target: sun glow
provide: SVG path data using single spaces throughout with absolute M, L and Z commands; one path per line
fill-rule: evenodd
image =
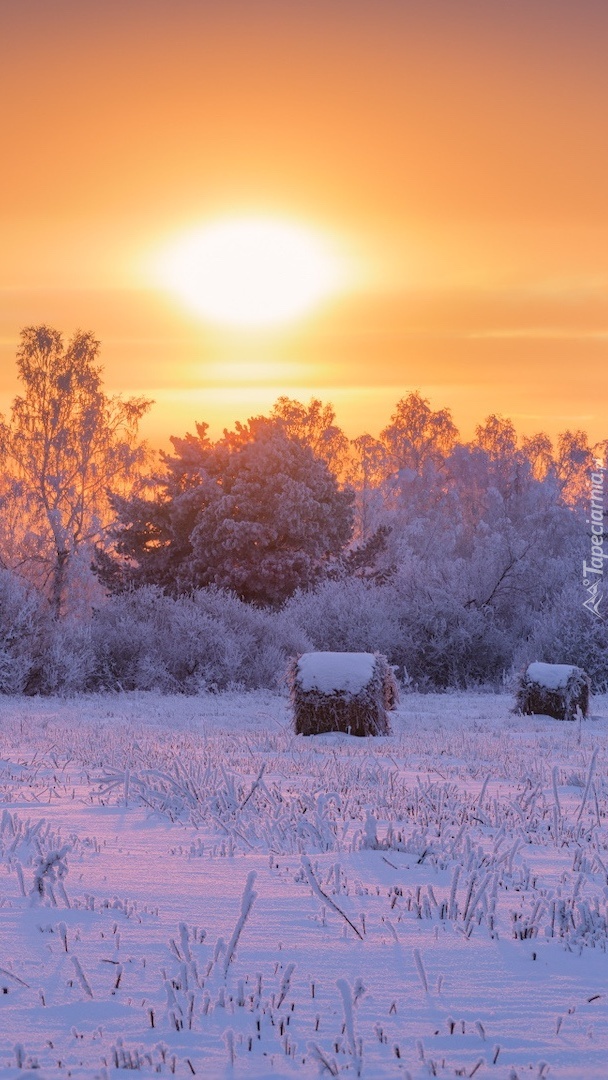
M 287 221 L 273 218 L 248 217 L 217 220 L 188 233 L 164 252 L 157 264 L 160 283 L 201 316 L 209 321 L 239 328 L 264 328 L 297 319 L 343 288 L 346 276 L 344 266 L 327 241 L 312 230 Z

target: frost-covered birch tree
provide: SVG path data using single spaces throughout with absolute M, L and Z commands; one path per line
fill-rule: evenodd
M 8 477 L 4 498 L 20 508 L 21 537 L 13 547 L 17 564 L 46 585 L 53 614 L 59 616 L 63 608 L 70 560 L 82 545 L 99 539 L 110 519 L 109 489 L 130 491 L 146 456 L 145 446 L 137 439 L 139 421 L 152 403 L 142 398 L 107 397 L 102 387 L 102 369 L 98 362 L 99 344 L 92 333 L 77 331 L 66 345 L 60 331 L 44 325 L 25 327 L 17 354 L 17 368 L 25 390 L 13 401 L 10 422 L 0 417 L 0 452 Z

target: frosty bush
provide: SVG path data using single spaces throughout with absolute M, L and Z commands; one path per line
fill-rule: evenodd
M 71 616 L 59 621 L 50 618 L 47 612 L 41 646 L 36 659 L 36 663 L 28 679 L 27 692 L 31 694 L 55 694 L 69 696 L 89 689 L 94 681 L 95 665 L 95 657 L 92 646 L 90 621 Z
M 11 694 L 23 692 L 27 686 L 30 675 L 35 666 L 43 613 L 40 600 L 34 592 L 26 587 L 16 574 L 6 569 L 0 569 L 0 693 Z
M 305 633 L 316 650 L 342 652 L 381 652 L 391 659 L 395 656 L 401 636 L 399 617 L 395 607 L 393 590 L 388 586 L 376 586 L 357 579 L 327 581 L 314 591 L 297 593 L 285 606 L 284 615 Z
M 190 596 L 168 597 L 157 587 L 148 586 L 114 597 L 96 613 L 91 630 L 94 665 L 87 689 L 149 690 L 192 693 L 205 689 L 276 687 L 283 677 L 289 656 L 308 647 L 308 639 L 300 632 L 291 630 L 287 618 L 246 604 L 233 595 L 218 589 L 201 590 Z
M 290 659 L 306 651 L 383 652 L 391 664 L 403 667 L 418 690 L 500 686 L 505 673 L 535 660 L 579 665 L 589 673 L 594 691 L 608 689 L 608 629 L 582 609 L 577 581 L 558 592 L 548 610 L 531 610 L 511 624 L 495 606 L 466 603 L 462 589 L 466 568 L 458 560 L 433 578 L 425 561 L 412 556 L 385 585 L 354 579 L 327 580 L 315 590 L 297 593 L 279 610 L 257 607 L 213 586 L 181 597 L 166 596 L 159 587 L 147 586 L 110 598 L 89 619 L 72 617 L 54 621 L 46 604 L 27 591 L 9 571 L 0 572 L 0 693 L 71 694 L 88 691 L 152 690 L 193 694 L 202 689 L 275 688 L 281 685 Z
M 507 633 L 500 627 L 492 610 L 465 606 L 449 584 L 429 581 L 425 565 L 412 560 L 388 585 L 376 585 L 353 579 L 326 582 L 314 592 L 296 594 L 285 606 L 284 613 L 308 635 L 315 649 L 342 652 L 380 651 L 386 655 L 391 663 L 403 668 L 420 689 L 463 687 L 484 684 L 498 684 L 504 671 L 511 663 L 512 647 Z
M 220 626 L 227 644 L 232 641 L 233 655 L 229 666 L 226 670 L 226 685 L 238 685 L 246 688 L 275 687 L 282 684 L 285 674 L 287 662 L 291 657 L 310 648 L 310 638 L 301 628 L 293 623 L 287 611 L 274 612 L 252 606 L 239 600 L 235 595 L 222 590 L 212 588 L 198 591 L 191 600 L 195 612 L 205 613 L 214 620 L 214 625 Z
M 504 672 L 511 664 L 512 644 L 507 630 L 499 622 L 495 612 L 489 605 L 481 608 L 463 603 L 449 582 L 426 581 L 410 573 L 407 577 L 395 580 L 393 604 L 399 615 L 400 635 L 393 653 L 393 662 L 403 665 L 419 689 L 465 688 L 478 685 L 498 685 Z

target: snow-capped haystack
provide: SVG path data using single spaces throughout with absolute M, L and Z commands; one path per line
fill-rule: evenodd
M 516 696 L 516 711 L 527 715 L 536 714 L 545 714 L 561 720 L 574 720 L 579 707 L 583 715 L 587 715 L 589 701 L 590 681 L 585 671 L 577 666 L 536 662 L 530 664 L 520 678 Z
M 383 655 L 376 653 L 313 652 L 304 654 L 292 663 L 289 673 L 296 733 L 306 735 L 334 732 L 349 733 L 356 736 L 385 735 L 390 733 L 388 713 L 398 703 L 398 687 L 392 669 Z

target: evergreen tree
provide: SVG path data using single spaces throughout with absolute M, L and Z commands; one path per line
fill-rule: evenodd
M 288 437 L 281 422 L 266 418 L 257 418 L 237 427 L 213 444 L 208 438 L 206 425 L 197 425 L 197 437 L 173 438 L 174 455 L 162 455 L 165 468 L 153 499 L 114 499 L 119 525 L 113 532 L 115 551 L 112 557 L 100 551 L 97 561 L 98 574 L 113 592 L 138 584 L 158 584 L 173 595 L 212 584 L 232 590 L 244 600 L 278 606 L 298 588 L 305 588 L 317 581 L 329 563 L 342 552 L 352 533 L 352 491 L 340 489 L 328 466 L 300 441 Z

